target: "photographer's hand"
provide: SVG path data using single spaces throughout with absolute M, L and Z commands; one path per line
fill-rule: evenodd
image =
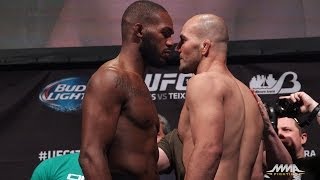
M 312 116 L 316 118 L 319 125 L 320 125 L 320 117 L 318 112 L 316 111 L 319 109 L 314 109 L 320 104 L 316 101 L 306 93 L 301 91 L 302 92 L 298 92 L 290 94 L 290 96 L 283 96 L 279 98 L 285 98 L 289 99 L 294 102 L 301 101 L 302 103 L 302 105 L 300 107 L 300 111 L 303 113 L 311 113 L 311 117 Z
M 304 113 L 310 112 L 310 114 L 319 103 L 317 102 L 306 93 L 304 92 L 298 92 L 290 94 L 290 99 L 294 102 L 300 101 L 302 102 L 302 106 L 300 108 L 301 112 Z

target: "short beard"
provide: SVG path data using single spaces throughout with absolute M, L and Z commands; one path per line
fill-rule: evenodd
M 142 57 L 147 65 L 149 65 L 157 67 L 163 65 L 162 60 L 161 62 L 160 57 L 161 59 L 159 51 L 157 48 L 155 40 L 153 38 L 151 33 L 147 33 L 142 37 L 142 41 L 139 50 Z
M 179 65 L 179 72 L 184 73 L 192 73 L 196 74 L 197 72 L 197 68 L 199 64 L 183 64 L 186 66 L 182 66 L 180 67 Z

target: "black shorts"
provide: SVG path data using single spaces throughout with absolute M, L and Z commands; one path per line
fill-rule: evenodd
M 113 180 L 138 180 L 138 178 L 130 174 L 122 173 L 111 173 L 112 179 Z

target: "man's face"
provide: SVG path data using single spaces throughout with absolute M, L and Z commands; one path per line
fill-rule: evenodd
M 142 38 L 142 42 L 140 47 L 140 51 L 147 64 L 154 66 L 160 66 L 166 64 L 166 62 L 171 54 L 173 43 L 171 35 L 173 34 L 173 24 L 171 18 L 168 14 L 168 13 L 163 12 L 159 14 L 159 22 L 156 24 L 147 26 L 146 30 Z
M 282 118 L 278 118 L 278 122 L 277 127 L 278 131 L 278 135 L 280 139 L 286 147 L 292 149 L 297 153 L 299 153 L 299 151 L 303 151 L 303 149 L 302 145 L 306 143 L 307 137 L 306 138 L 306 133 L 301 133 L 301 132 L 297 126 L 295 119 L 284 117 Z
M 195 73 L 200 62 L 201 57 L 200 48 L 200 41 L 196 36 L 194 30 L 190 26 L 188 22 L 187 22 L 183 27 L 182 31 L 180 35 L 180 41 L 176 49 L 179 52 L 180 56 L 180 62 L 179 71 L 185 73 Z

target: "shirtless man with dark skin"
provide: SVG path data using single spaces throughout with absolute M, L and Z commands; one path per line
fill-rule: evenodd
M 179 136 L 183 144 L 183 162 L 186 170 L 185 179 L 190 180 L 198 179 L 205 180 L 246 180 L 250 179 L 253 168 L 258 152 L 262 135 L 263 124 L 257 103 L 251 91 L 242 83 L 234 77 L 227 67 L 226 62 L 227 55 L 228 33 L 227 28 L 224 22 L 221 18 L 211 14 L 201 14 L 193 17 L 186 22 L 182 29 L 179 42 L 177 49 L 180 54 L 180 63 L 179 70 L 184 73 L 196 73 L 188 82 L 185 103 L 181 112 L 179 121 L 178 130 Z
M 173 25 L 172 20 L 167 11 L 161 6 L 155 3 L 148 1 L 136 1 L 129 6 L 124 13 L 122 19 L 122 47 L 120 53 L 116 58 L 106 62 L 94 73 L 88 83 L 82 107 L 83 114 L 81 148 L 80 161 L 86 180 L 134 179 L 143 180 L 155 180 L 159 179 L 157 168 L 158 151 L 157 144 L 157 134 L 159 127 L 159 121 L 156 109 L 148 89 L 144 82 L 143 76 L 146 65 L 164 65 L 170 54 L 170 49 L 173 45 L 171 36 L 173 33 Z

